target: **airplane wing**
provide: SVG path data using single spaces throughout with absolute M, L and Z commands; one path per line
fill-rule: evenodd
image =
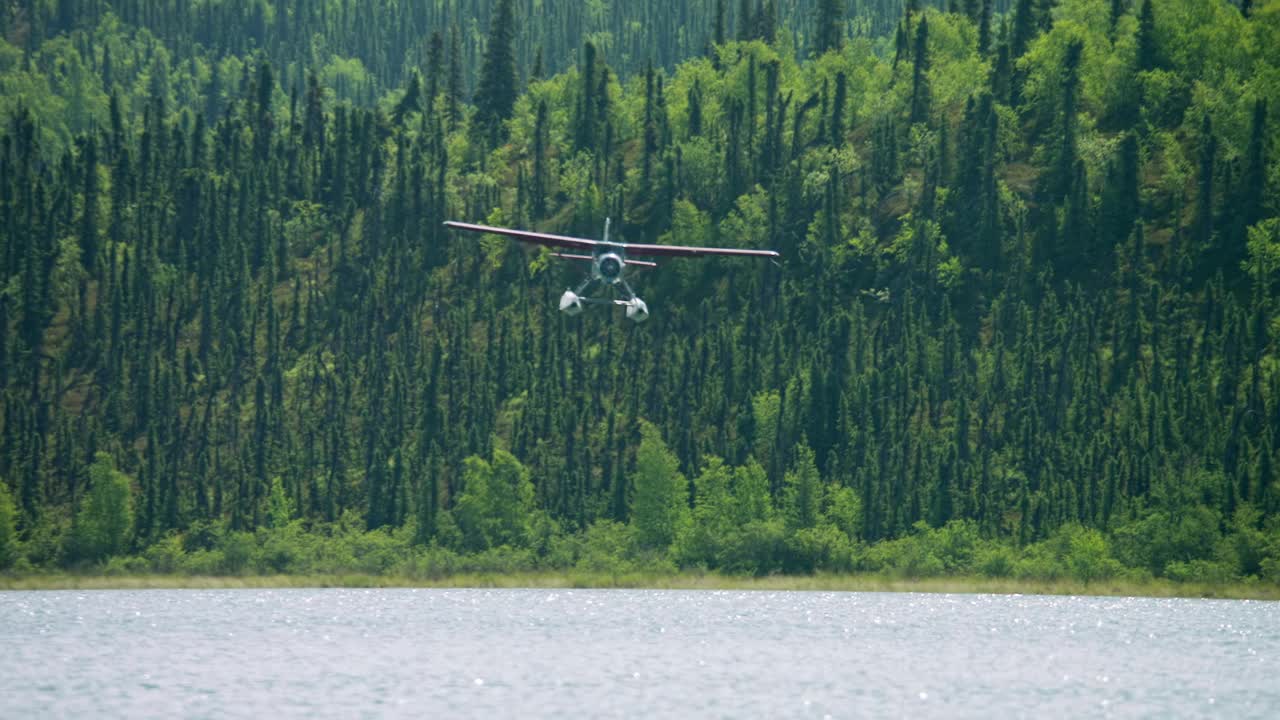
M 586 261 L 592 261 L 594 256 L 576 254 L 560 253 L 552 253 L 552 256 L 567 259 Z M 622 261 L 627 265 L 632 266 L 638 266 L 652 268 L 657 267 L 657 263 L 626 258 Z
M 451 221 L 445 221 L 444 225 L 451 228 L 473 232 L 497 234 L 513 238 L 520 241 L 555 247 L 577 250 L 590 250 L 599 244 L 598 241 L 581 238 L 496 227 Z
M 644 244 L 632 244 L 628 243 L 624 245 L 626 255 L 653 256 L 690 257 L 715 256 L 736 256 L 766 258 L 776 260 L 781 257 L 780 253 L 770 250 L 762 250 L 708 247 Z
M 770 250 L 761 250 L 669 245 L 618 243 L 607 243 L 611 246 L 621 247 L 627 255 L 681 257 L 727 256 L 755 257 L 776 260 L 780 258 L 780 253 Z M 590 251 L 603 242 L 582 238 L 451 221 L 445 221 L 444 225 L 454 229 L 507 236 L 520 241 L 575 250 Z

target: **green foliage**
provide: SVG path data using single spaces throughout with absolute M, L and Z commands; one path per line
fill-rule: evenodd
M 742 526 L 755 521 L 766 521 L 772 519 L 774 514 L 773 506 L 769 491 L 769 481 L 764 469 L 754 458 L 750 458 L 746 464 L 735 469 L 732 494 L 733 498 L 730 507 L 734 525 Z
M 1202 559 L 1196 559 L 1185 562 L 1179 561 L 1171 562 L 1165 569 L 1165 576 L 1177 582 L 1212 584 L 1223 584 L 1238 579 L 1238 576 L 1230 565 L 1226 563 Z
M 805 443 L 796 447 L 794 465 L 786 474 L 784 483 L 783 514 L 789 529 L 798 530 L 813 528 L 823 519 L 821 510 L 824 500 L 824 488 L 815 463 L 814 453 Z
M 641 422 L 641 441 L 636 453 L 636 468 L 631 480 L 634 491 L 630 508 L 631 521 L 639 547 L 666 550 L 686 528 L 690 521 L 687 479 L 679 470 L 678 461 L 663 441 L 656 427 L 649 423 Z
M 1200 504 L 1178 509 L 1173 513 L 1160 510 L 1152 511 L 1133 521 L 1116 528 L 1113 535 L 1116 555 L 1119 560 L 1130 567 L 1143 567 L 1158 575 L 1164 574 L 1170 563 L 1188 563 L 1198 560 L 1209 560 L 1219 537 L 1219 514 L 1207 507 Z
M 1244 267 L 1251 277 L 1268 285 L 1275 283 L 1277 271 L 1280 271 L 1280 219 L 1272 218 L 1248 227 L 1248 239 L 1247 243 L 1248 257 Z
M 863 560 L 864 567 L 869 570 L 890 572 L 907 577 L 920 577 L 968 572 L 975 568 L 975 558 L 981 554 L 985 546 L 979 535 L 977 526 L 970 521 L 954 520 L 939 528 L 931 528 L 922 521 L 914 525 L 914 534 L 892 541 L 879 543 L 868 550 Z
M 1013 548 L 1004 545 L 994 544 L 989 544 L 975 555 L 973 570 L 979 575 L 992 578 L 1003 578 L 1012 576 L 1015 570 L 1017 556 Z
M 0 570 L 7 570 L 14 565 L 20 553 L 19 541 L 16 530 L 16 508 L 6 483 L 0 478 Z
M 1092 581 L 1113 576 L 1119 571 L 1119 564 L 1110 555 L 1106 538 L 1096 529 L 1088 529 L 1075 526 L 1065 526 L 1059 532 L 1067 535 L 1066 564 L 1069 575 L 1074 579 L 1087 584 Z
M 1262 513 L 1256 508 L 1247 504 L 1238 507 L 1229 524 L 1229 532 L 1221 539 L 1217 555 L 1228 568 L 1233 576 L 1258 576 L 1262 574 L 1263 564 L 1269 555 L 1280 551 L 1280 547 L 1275 546 L 1275 538 L 1270 536 L 1261 525 Z
M 286 528 L 294 517 L 294 510 L 292 502 L 285 492 L 279 476 L 272 479 L 270 495 L 268 501 L 268 527 L 273 528 Z
M 504 545 L 523 546 L 529 541 L 530 517 L 533 511 L 534 493 L 527 469 L 509 453 L 495 448 L 492 464 L 476 456 L 468 457 L 465 462 L 462 484 L 463 490 L 457 501 L 454 513 L 463 536 L 464 547 L 471 550 L 480 550 Z
M 721 552 L 724 540 L 735 528 L 736 524 L 733 511 L 733 498 L 731 492 L 732 468 L 725 466 L 721 459 L 713 457 L 707 459 L 702 471 L 693 483 L 695 490 L 695 502 L 691 522 L 677 539 L 673 554 L 682 566 L 714 566 Z
M 826 514 L 831 523 L 851 541 L 856 541 L 861 533 L 863 510 L 862 503 L 855 491 L 847 487 L 834 487 L 827 491 L 828 510 Z
M 633 570 L 635 566 L 633 559 L 636 539 L 633 527 L 609 520 L 602 520 L 594 523 L 586 529 L 582 539 L 582 550 L 575 567 L 588 572 L 616 574 L 621 574 Z
M 721 539 L 719 550 L 714 566 L 726 572 L 737 574 L 767 575 L 781 570 L 786 554 L 786 531 L 783 524 L 776 520 L 756 520 L 737 527 Z
M 134 515 L 132 482 L 129 477 L 115 468 L 114 460 L 109 454 L 99 452 L 89 469 L 90 485 L 88 495 L 84 498 L 72 529 L 70 555 L 79 560 L 98 562 L 127 551 L 133 528 Z
M 231 575 L 243 574 L 251 568 L 250 564 L 253 558 L 254 544 L 253 537 L 250 533 L 233 531 L 228 533 L 224 538 L 220 548 L 222 556 L 222 562 L 219 568 L 219 572 Z
M 357 13 L 315 12 L 269 4 L 97 4 L 68 24 L 53 3 L 32 3 L 0 44 L 0 469 L 12 494 L 11 532 L 0 519 L 0 559 L 22 573 L 66 564 L 187 573 L 399 572 L 426 577 L 475 569 L 573 568 L 618 573 L 675 566 L 757 574 L 857 569 L 905 575 L 976 573 L 1095 582 L 1121 573 L 1200 579 L 1276 578 L 1280 377 L 1277 349 L 1279 130 L 1269 99 L 1280 96 L 1280 34 L 1270 5 L 1243 14 L 1225 0 L 1013 2 L 996 33 L 981 2 L 951 8 L 806 0 L 787 6 L 693 0 L 678 14 L 658 0 L 576 6 L 481 0 L 470 5 L 369 1 Z M 676 263 L 628 277 L 656 311 L 646 326 L 619 326 L 606 309 L 569 320 L 548 299 L 582 270 L 502 240 L 445 232 L 441 220 L 489 221 L 575 235 L 596 232 L 607 215 L 625 241 L 778 248 L 782 267 L 740 260 Z M 94 455 L 103 449 L 121 463 L 108 474 Z
M 475 101 L 477 111 L 475 117 L 476 127 L 488 137 L 491 143 L 499 136 L 502 122 L 510 118 L 517 94 L 515 65 L 512 45 L 516 29 L 514 19 L 512 0 L 498 0 L 492 18 Z
M 847 536 L 832 524 L 825 523 L 816 526 L 798 529 L 786 539 L 786 555 L 782 566 L 785 571 L 793 573 L 811 573 L 819 569 L 838 572 L 848 572 L 854 568 L 853 548 Z

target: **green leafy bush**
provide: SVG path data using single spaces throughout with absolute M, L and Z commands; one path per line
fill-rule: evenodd
M 1100 531 L 1075 524 L 1068 524 L 1058 528 L 1047 540 L 1026 547 L 1020 559 L 1014 564 L 1013 575 L 1020 578 L 1042 580 L 1053 580 L 1069 578 L 1085 583 L 1117 576 L 1123 572 L 1123 566 L 1111 556 L 1110 547 L 1106 538 Z
M 975 556 L 973 569 L 983 576 L 995 578 L 1005 578 L 1014 575 L 1017 558 L 1015 551 L 1006 545 L 995 543 L 989 543 L 979 550 Z
M 225 557 L 221 549 L 199 549 L 183 554 L 178 571 L 188 575 L 203 576 L 215 576 L 227 573 Z
M 974 567 L 975 558 L 984 544 L 974 523 L 964 520 L 952 520 L 941 528 L 931 528 L 922 521 L 913 526 L 913 534 L 904 537 L 879 543 L 869 548 L 863 556 L 862 565 L 864 569 L 910 577 L 929 577 L 970 571 Z
M 631 526 L 609 520 L 600 520 L 587 527 L 583 541 L 581 553 L 575 567 L 583 571 L 615 574 L 629 572 L 637 569 L 633 559 L 635 548 L 635 537 Z
M 823 523 L 813 527 L 797 529 L 785 542 L 786 554 L 783 569 L 788 572 L 811 573 L 817 570 L 850 571 L 853 566 L 853 551 L 848 536 L 831 523 Z
M 1146 567 L 1155 575 L 1165 574 L 1165 568 L 1172 562 L 1186 562 L 1211 558 L 1220 535 L 1220 518 L 1217 512 L 1200 503 L 1172 512 L 1161 510 L 1149 512 L 1132 521 L 1117 528 L 1113 533 L 1113 542 L 1116 558 L 1129 567 Z
M 1208 560 L 1198 559 L 1185 562 L 1175 561 L 1168 564 L 1165 569 L 1165 577 L 1178 582 L 1190 582 L 1216 584 L 1229 583 L 1239 578 L 1232 567 L 1226 563 Z
M 1086 583 L 1115 576 L 1122 568 L 1119 562 L 1112 558 L 1106 538 L 1096 529 L 1081 527 L 1077 525 L 1069 525 L 1059 529 L 1060 543 L 1065 541 L 1065 562 L 1068 573 L 1073 579 Z
M 249 571 L 255 548 L 254 538 L 250 533 L 239 531 L 231 531 L 222 538 L 221 551 L 223 562 L 220 572 L 231 575 L 239 575 Z
M 767 575 L 781 571 L 787 551 L 785 527 L 780 519 L 752 520 L 726 536 L 717 559 L 718 566 L 726 572 L 740 574 Z
M 7 486 L 3 479 L 0 479 L 0 570 L 6 570 L 13 566 L 20 554 L 19 543 L 16 530 L 16 510 Z
M 114 461 L 109 454 L 99 452 L 90 468 L 90 489 L 76 517 L 71 536 L 71 556 L 77 560 L 95 562 L 120 554 L 126 550 L 133 528 L 133 502 L 130 478 L 115 469 Z
M 406 577 L 413 578 L 437 580 L 446 577 L 459 571 L 460 563 L 459 556 L 454 551 L 435 545 L 422 548 L 418 548 L 407 558 L 401 567 L 401 571 Z
M 172 574 L 182 571 L 184 563 L 184 553 L 180 536 L 172 535 L 152 544 L 143 554 L 147 570 L 154 573 Z

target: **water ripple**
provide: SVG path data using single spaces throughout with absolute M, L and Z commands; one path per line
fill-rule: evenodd
M 0 592 L 0 717 L 90 716 L 121 717 L 381 717 L 385 716 L 810 717 L 908 716 L 915 717 L 1065 716 L 1280 717 L 1280 603 L 1118 598 L 798 592 L 559 590 L 306 590 Z

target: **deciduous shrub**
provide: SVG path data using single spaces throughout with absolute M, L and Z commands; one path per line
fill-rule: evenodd
M 130 478 L 117 470 L 110 455 L 99 452 L 90 468 L 90 489 L 76 517 L 71 534 L 71 556 L 78 561 L 97 562 L 126 551 L 133 529 L 133 502 Z

